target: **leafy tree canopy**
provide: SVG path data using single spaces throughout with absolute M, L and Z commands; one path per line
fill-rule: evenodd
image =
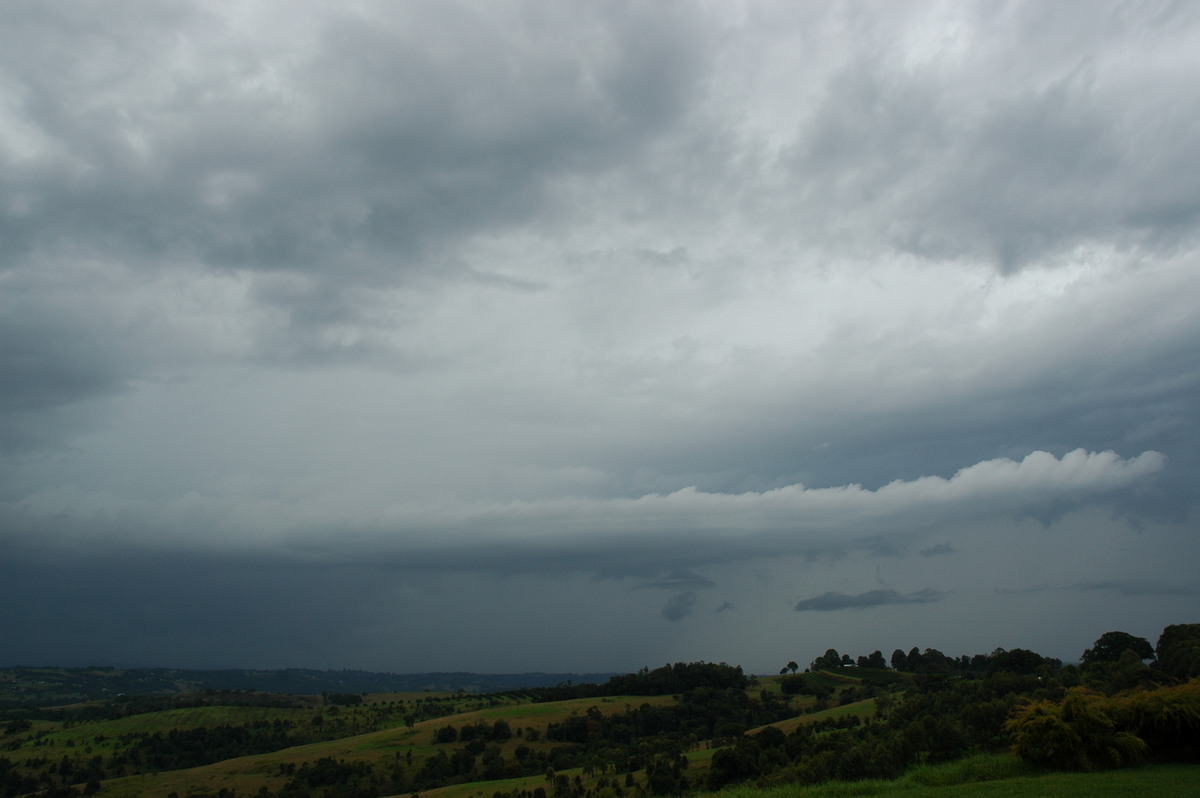
M 1184 679 L 1200 676 L 1200 623 L 1167 626 L 1160 636 L 1156 649 L 1159 667 L 1166 673 L 1177 678 Z
M 1122 654 L 1127 650 L 1133 651 L 1141 661 L 1155 659 L 1155 651 L 1146 639 L 1134 636 L 1122 631 L 1111 631 L 1103 634 L 1095 642 L 1093 646 L 1083 652 L 1081 660 L 1084 665 L 1089 665 L 1101 662 L 1116 662 L 1120 660 Z
M 1030 650 L 1018 648 L 1010 650 L 997 649 L 989 658 L 988 673 L 993 674 L 1003 672 L 1022 674 L 1032 674 L 1045 664 L 1056 668 L 1062 664 L 1059 660 L 1045 657 Z

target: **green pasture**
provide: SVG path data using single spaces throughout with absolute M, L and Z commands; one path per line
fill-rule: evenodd
M 60 722 L 44 721 L 35 722 L 29 732 L 13 735 L 9 739 L 26 740 L 13 748 L 6 747 L 5 756 L 17 762 L 30 758 L 46 757 L 107 755 L 127 747 L 128 743 L 121 740 L 122 735 L 140 735 L 225 725 L 242 725 L 262 721 L 289 720 L 306 724 L 313 714 L 312 710 L 258 707 L 207 706 L 146 713 L 117 719 L 78 722 L 66 725 Z
M 1071 798 L 1180 798 L 1200 795 L 1200 765 L 1163 765 L 1088 773 L 1043 773 L 1008 755 L 985 755 L 941 765 L 917 768 L 897 780 L 867 780 L 856 782 L 831 782 L 814 786 L 786 785 L 761 789 L 743 785 L 708 794 L 704 798 L 855 798 L 873 796 L 896 796 L 900 798 Z
M 645 704 L 653 706 L 663 706 L 675 703 L 674 696 L 617 696 L 613 697 L 571 699 L 560 701 L 540 703 L 527 703 L 485 708 L 446 716 L 418 724 L 418 728 L 424 727 L 429 730 L 424 740 L 431 743 L 438 729 L 448 725 L 458 728 L 479 722 L 492 723 L 502 719 L 508 722 L 515 734 L 517 728 L 532 728 L 544 733 L 550 724 L 563 722 L 573 715 L 583 715 L 593 706 L 604 715 L 618 714 Z
M 483 708 L 422 721 L 410 729 L 402 724 L 391 728 L 288 748 L 279 751 L 232 759 L 192 769 L 125 777 L 103 781 L 98 798 L 157 798 L 175 792 L 182 796 L 190 792 L 214 794 L 223 787 L 244 795 L 253 795 L 261 785 L 276 792 L 289 778 L 279 774 L 280 765 L 309 763 L 327 756 L 348 762 L 380 762 L 412 752 L 414 764 L 447 747 L 433 743 L 436 730 L 449 724 L 457 728 L 481 721 L 489 724 L 503 718 L 512 726 L 514 737 L 499 745 L 506 754 L 523 743 L 535 748 L 560 744 L 543 740 L 531 744 L 515 736 L 517 728 L 534 728 L 544 732 L 549 725 L 586 712 L 591 706 L 606 714 L 620 713 L 643 704 L 662 705 L 672 703 L 673 697 L 620 696 L 604 698 L 576 699 L 557 702 L 513 704 Z M 456 785 L 423 794 L 449 795 L 453 798 L 472 795 L 472 785 Z M 486 790 L 487 797 L 500 788 L 501 781 L 473 784 L 473 791 Z M 538 776 L 510 780 L 516 783 L 544 784 L 545 778 Z M 342 709 L 343 717 L 353 710 Z M 311 717 L 312 710 L 300 711 Z
M 857 716 L 864 719 L 874 717 L 876 713 L 876 700 L 871 698 L 791 718 L 766 725 L 773 726 L 786 734 L 792 733 L 800 726 L 814 723 L 827 719 L 834 719 L 850 716 Z M 749 734 L 753 734 L 767 727 L 763 726 L 748 731 Z
M 140 714 L 117 719 L 77 723 L 50 736 L 62 741 L 73 740 L 79 742 L 92 739 L 100 734 L 110 737 L 126 734 L 152 733 L 227 725 L 242 725 L 260 722 L 272 722 L 276 720 L 307 721 L 315 712 L 309 709 L 244 706 L 201 706 Z
M 422 798 L 489 798 L 496 792 L 511 792 L 515 790 L 527 790 L 531 792 L 541 786 L 549 796 L 553 793 L 552 785 L 542 774 L 508 779 L 450 785 L 422 792 Z M 690 779 L 703 780 L 717 748 L 706 748 L 686 753 L 688 764 L 687 774 Z M 557 771 L 555 775 L 564 775 L 572 780 L 578 775 L 582 775 L 583 768 L 573 768 Z M 623 783 L 624 774 L 608 773 L 607 778 Z M 593 786 L 600 776 L 583 777 L 586 785 Z M 640 781 L 644 781 L 644 773 L 640 772 L 634 776 Z M 409 798 L 407 793 L 393 798 Z

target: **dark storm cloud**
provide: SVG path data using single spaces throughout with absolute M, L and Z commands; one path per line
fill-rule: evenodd
M 1115 579 L 1111 580 L 1085 581 L 1060 585 L 1040 585 L 1017 589 L 1005 589 L 998 592 L 1015 594 L 1045 592 L 1091 592 L 1108 593 L 1123 597 L 1184 597 L 1200 595 L 1200 584 L 1179 584 L 1166 581 L 1132 580 Z
M 667 621 L 677 622 L 692 616 L 699 598 L 694 592 L 687 591 L 672 596 L 663 607 L 661 614 Z
M 815 597 L 797 602 L 793 608 L 797 612 L 814 611 L 826 612 L 850 609 L 862 609 L 879 606 L 913 604 L 926 604 L 941 600 L 944 594 L 939 591 L 927 588 L 913 593 L 903 594 L 891 589 L 874 590 L 859 594 L 847 594 L 836 592 L 828 592 Z
M 4 640 L 37 659 L 71 652 L 170 651 L 204 662 L 295 664 L 322 634 L 328 665 L 356 665 L 383 648 L 465 668 L 489 646 L 556 656 L 608 656 L 594 641 L 620 640 L 625 651 L 708 658 L 715 643 L 764 653 L 788 622 L 836 630 L 838 613 L 789 611 L 812 577 L 881 590 L 807 598 L 797 610 L 911 604 L 902 615 L 970 636 L 955 614 L 981 594 L 1007 608 L 1023 599 L 996 586 L 1056 583 L 1087 592 L 1094 615 L 1135 603 L 1166 615 L 1193 598 L 1177 564 L 1192 561 L 1200 427 L 1200 318 L 1196 313 L 1200 179 L 1195 156 L 1200 18 L 1188 4 L 847 5 L 534 2 L 313 5 L 254 2 L 0 5 L 0 551 L 5 607 L 30 597 L 31 615 L 6 619 Z M 698 596 L 719 584 L 728 602 L 702 613 Z M 890 591 L 888 584 L 931 585 L 915 594 Z
M 28 318 L 25 310 L 0 315 L 0 453 L 31 448 L 45 442 L 57 423 L 52 417 L 54 409 L 88 398 L 121 390 L 124 383 L 119 365 L 102 339 L 89 335 L 85 324 L 74 330 L 62 324 L 47 324 L 45 317 Z
M 195 662 L 204 667 L 228 667 L 242 662 L 279 663 L 290 661 L 335 662 L 319 652 L 322 647 L 362 646 L 361 627 L 369 623 L 357 607 L 360 601 L 378 600 L 385 583 L 369 569 L 318 567 L 270 558 L 222 555 L 168 554 L 127 549 L 44 552 L 8 546 L 0 570 L 0 605 L 24 608 L 19 613 L 4 613 L 1 635 L 14 644 L 2 656 L 15 658 L 5 664 L 34 661 L 79 662 L 80 653 L 113 663 L 142 664 L 157 660 L 169 665 Z M 38 650 L 29 650 L 17 641 L 40 638 Z M 130 646 L 135 632 L 139 642 Z M 318 647 L 314 632 L 322 639 Z
M 485 10 L 448 3 L 427 7 L 367 7 L 303 15 L 296 39 L 267 42 L 233 34 L 218 16 L 181 3 L 162 10 L 121 3 L 109 14 L 12 5 L 3 12 L 1 69 L 21 103 L 21 141 L 31 152 L 6 164 L 6 202 L 0 203 L 0 229 L 11 254 L 0 269 L 34 268 L 28 258 L 39 252 L 115 259 L 124 265 L 157 272 L 183 262 L 218 272 L 260 273 L 247 299 L 278 318 L 255 333 L 259 360 L 297 366 L 341 360 L 357 361 L 395 347 L 377 321 L 396 317 L 363 291 L 422 278 L 451 282 L 484 279 L 509 287 L 536 284 L 462 264 L 457 252 L 464 240 L 532 224 L 554 224 L 562 209 L 555 184 L 631 163 L 692 105 L 706 69 L 702 30 L 682 7 L 658 5 L 625 13 L 602 5 L 576 11 L 499 6 Z
M 79 431 L 81 420 L 59 411 L 87 400 L 122 393 L 153 357 L 153 349 L 144 345 L 137 327 L 95 300 L 96 292 L 106 290 L 108 281 L 101 275 L 77 275 L 64 287 L 65 276 L 46 264 L 37 272 L 8 276 L 0 293 L 0 456 L 10 452 L 28 451 L 57 443 L 69 433 Z
M 674 591 L 702 589 L 715 587 L 716 583 L 705 577 L 685 569 L 677 569 L 652 581 L 641 583 L 635 587 L 642 589 L 662 589 Z
M 1109 592 L 1124 596 L 1193 596 L 1200 595 L 1200 583 L 1188 585 L 1175 585 L 1157 582 L 1129 580 L 1109 580 L 1105 581 L 1082 582 L 1072 586 L 1076 590 L 1088 592 Z
M 546 183 L 557 175 L 603 170 L 627 161 L 690 105 L 704 66 L 692 16 L 664 4 L 627 14 L 598 5 L 578 15 L 546 8 L 524 16 L 500 7 L 486 11 L 448 3 L 429 7 L 347 9 L 312 15 L 314 46 L 301 56 L 288 50 L 299 41 L 256 50 L 249 40 L 228 36 L 220 21 L 184 4 L 140 18 L 134 44 L 130 13 L 84 20 L 59 8 L 8 7 L 3 68 L 26 103 L 23 121 L 43 152 L 57 146 L 71 152 L 72 167 L 42 155 L 10 167 L 9 185 L 22 201 L 3 218 L 9 241 L 142 255 L 198 258 L 214 267 L 306 273 L 325 272 L 385 283 L 433 258 L 453 238 L 523 224 L 555 208 Z M 178 39 L 208 59 L 191 64 L 179 57 Z

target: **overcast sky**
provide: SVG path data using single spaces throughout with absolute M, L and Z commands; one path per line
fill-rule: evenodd
M 1200 5 L 1178 2 L 353 2 L 69 1 L 0 3 L 0 665 L 82 664 L 492 671 L 621 671 L 685 660 L 727 661 L 761 674 L 823 653 L 934 647 L 954 655 L 1020 647 L 1071 660 L 1107 630 L 1155 639 L 1165 625 L 1200 621 Z

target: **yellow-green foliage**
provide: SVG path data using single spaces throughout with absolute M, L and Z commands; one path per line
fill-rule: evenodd
M 1132 693 L 1116 700 L 1114 719 L 1133 730 L 1148 744 L 1155 755 L 1161 758 L 1182 761 L 1200 761 L 1200 679 L 1184 685 Z
M 1135 692 L 1110 697 L 1081 688 L 1072 688 L 1061 702 L 1041 701 L 1023 706 L 1006 724 L 1014 739 L 1013 751 L 1027 762 L 1068 770 L 1092 770 L 1137 764 L 1150 757 L 1164 760 L 1195 761 L 1200 755 L 1200 681 L 1185 685 Z

